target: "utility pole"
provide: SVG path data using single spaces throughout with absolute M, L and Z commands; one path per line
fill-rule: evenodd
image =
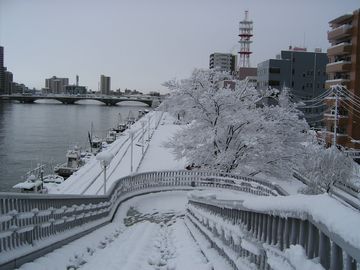
M 333 145 L 336 146 L 337 144 L 337 126 L 338 110 L 338 87 L 340 86 L 336 86 L 334 89 L 335 93 L 335 111 L 334 124 L 334 128 Z

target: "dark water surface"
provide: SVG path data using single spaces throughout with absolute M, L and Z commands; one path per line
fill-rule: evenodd
M 106 106 L 94 101 L 83 101 L 82 104 L 74 105 L 65 105 L 60 103 L 48 101 L 42 101 L 41 103 L 27 104 L 4 102 L 0 101 L 0 191 L 14 191 L 11 187 L 22 180 L 22 176 L 29 170 L 34 168 L 39 163 L 45 163 L 53 166 L 59 163 L 65 162 L 65 155 L 68 148 L 77 145 L 83 148 L 88 147 L 88 132 L 91 128 L 91 123 L 93 123 L 95 134 L 102 137 L 106 135 L 107 130 L 115 126 L 118 121 L 119 112 L 124 120 L 131 110 L 135 117 L 140 109 L 149 109 L 146 105 L 144 106 L 140 103 L 127 102 L 117 106 Z

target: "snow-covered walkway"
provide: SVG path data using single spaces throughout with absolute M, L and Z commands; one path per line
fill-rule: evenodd
M 114 182 L 120 178 L 131 174 L 131 141 L 129 137 L 129 131 L 135 131 L 133 149 L 133 173 L 140 172 L 161 170 L 184 169 L 186 162 L 185 160 L 175 160 L 171 150 L 162 146 L 170 137 L 174 136 L 175 133 L 181 126 L 173 124 L 174 120 L 170 115 L 159 111 L 153 111 L 136 123 L 113 143 L 105 151 L 115 155 L 107 169 L 107 187 L 109 188 Z M 103 194 L 103 174 L 99 162 L 95 157 L 86 164 L 60 185 L 49 190 L 49 193 L 58 194 Z M 145 122 L 143 134 L 142 130 L 141 120 Z M 148 121 L 150 121 L 150 129 L 148 129 Z M 144 149 L 144 159 L 142 152 Z
M 218 256 L 207 256 L 206 254 L 216 254 L 208 245 L 204 253 L 200 248 L 204 249 L 204 242 L 201 246 L 193 238 L 196 231 L 190 232 L 186 224 L 185 209 L 187 199 L 185 191 L 174 191 L 149 194 L 133 198 L 121 205 L 113 223 L 99 229 L 92 233 L 58 249 L 30 263 L 23 265 L 20 269 L 36 270 L 77 269 L 97 270 L 102 269 L 110 270 L 115 269 L 137 270 L 144 269 L 148 270 L 155 269 L 195 269 L 199 270 L 218 269 L 231 269 L 225 260 Z

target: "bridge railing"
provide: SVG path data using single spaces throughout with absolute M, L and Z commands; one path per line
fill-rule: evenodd
M 187 215 L 192 224 L 199 229 L 211 244 L 215 248 L 222 254 L 235 269 L 241 269 L 245 266 L 255 265 L 257 269 L 272 269 L 271 258 L 278 256 L 287 269 L 297 269 L 285 255 L 283 251 L 293 245 L 301 245 L 304 249 L 308 259 L 313 259 L 317 257 L 324 269 L 339 270 L 353 270 L 360 269 L 360 250 L 342 239 L 338 234 L 332 233 L 330 229 L 307 213 L 288 212 L 279 214 L 272 212 L 254 210 L 243 206 L 241 201 L 222 201 L 210 196 L 208 197 L 192 195 L 189 199 Z
M 257 195 L 269 196 L 286 195 L 285 191 L 278 186 L 267 182 L 246 177 L 217 172 L 195 171 L 164 171 L 160 172 L 150 172 L 138 174 L 122 178 L 114 183 L 106 195 L 101 196 L 24 194 L 14 193 L 0 193 L 0 269 L 12 269 L 26 262 L 43 255 L 56 247 L 56 245 L 64 244 L 111 221 L 116 210 L 121 202 L 135 195 L 155 191 L 175 189 L 195 189 L 213 187 L 242 191 Z

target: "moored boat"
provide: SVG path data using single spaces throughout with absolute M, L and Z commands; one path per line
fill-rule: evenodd
M 37 167 L 27 172 L 23 178 L 25 181 L 17 184 L 12 187 L 16 189 L 20 190 L 20 192 L 25 193 L 47 193 L 46 188 L 44 188 L 43 181 L 44 175 L 43 177 L 45 166 L 44 164 L 38 164 Z
M 74 149 L 68 150 L 67 155 L 66 153 L 67 162 L 64 163 L 59 165 L 55 166 L 54 171 L 57 174 L 65 178 L 69 177 L 71 175 L 81 167 L 84 163 L 81 159 L 81 153 L 80 149 L 76 146 L 75 145 Z

